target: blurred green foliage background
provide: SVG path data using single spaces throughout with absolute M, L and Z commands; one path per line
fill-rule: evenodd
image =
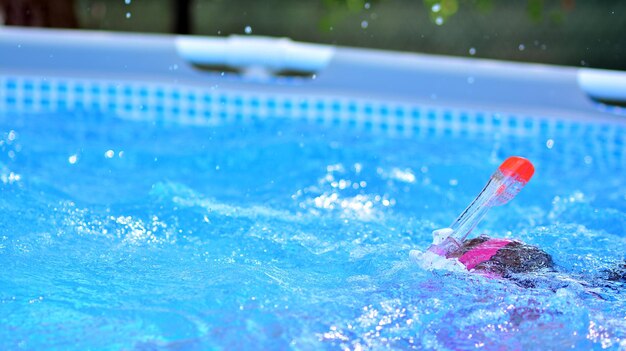
M 351 46 L 498 59 L 626 70 L 626 0 L 581 1 L 575 0 L 319 0 L 74 0 L 79 27 L 93 29 L 167 33 L 184 31 L 200 35 L 225 36 L 232 34 L 245 34 L 289 37 L 296 40 Z

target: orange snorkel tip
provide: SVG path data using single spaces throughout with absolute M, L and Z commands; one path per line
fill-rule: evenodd
M 516 156 L 511 156 L 504 161 L 498 168 L 502 174 L 508 177 L 512 177 L 521 182 L 526 183 L 531 179 L 534 173 L 534 167 L 530 161 L 522 157 Z

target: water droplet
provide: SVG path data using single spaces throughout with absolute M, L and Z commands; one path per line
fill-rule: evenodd
M 246 26 L 245 29 L 244 28 L 246 34 L 250 34 L 252 33 L 252 29 L 251 26 Z
M 131 13 L 129 12 L 126 13 L 126 17 L 127 19 L 131 18 Z
M 75 164 L 77 162 L 78 158 L 79 157 L 75 154 L 68 157 L 68 162 L 71 164 Z
M 444 21 L 442 17 L 440 16 L 438 16 L 437 18 L 436 16 L 435 23 L 438 25 L 442 25 Z
M 366 9 L 370 9 L 371 6 L 369 2 L 368 2 L 364 4 L 364 8 Z
M 472 55 L 472 56 L 476 54 L 476 49 L 473 47 L 472 46 L 469 50 L 469 54 Z
M 366 29 L 368 26 L 368 22 L 364 20 L 364 21 L 361 22 L 361 27 L 362 29 Z
M 458 184 L 458 180 L 456 179 L 450 179 L 449 182 L 450 185 L 453 186 L 457 186 Z
M 432 4 L 431 10 L 436 13 L 440 11 L 441 9 L 441 4 L 437 3 L 433 5 Z
M 107 150 L 104 154 L 105 157 L 110 159 L 114 157 L 115 154 L 113 150 Z
M 475 78 L 471 76 L 467 78 L 467 83 L 469 84 L 473 84 L 475 82 Z
M 580 63 L 582 66 L 586 66 L 587 64 L 585 60 L 581 60 Z
M 592 164 L 593 160 L 594 159 L 590 156 L 588 155 L 584 157 L 584 160 L 585 164 L 589 165 Z
M 552 139 L 548 139 L 546 142 L 546 146 L 548 149 L 552 149 L 554 144 L 554 140 Z
M 520 51 L 524 51 L 525 49 L 525 45 L 523 44 L 519 44 L 518 49 Z
M 127 5 L 131 4 L 131 0 L 125 0 L 125 4 Z

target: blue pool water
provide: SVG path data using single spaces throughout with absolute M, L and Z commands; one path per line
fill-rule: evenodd
M 626 252 L 626 180 L 623 163 L 624 133 L 608 133 L 571 139 L 547 131 L 524 136 L 489 133 L 450 138 L 446 135 L 388 136 L 373 132 L 300 121 L 274 120 L 203 127 L 130 121 L 90 115 L 0 116 L 0 187 L 0 349 L 204 350 L 209 349 L 373 349 L 626 349 L 626 286 L 602 280 L 603 273 L 623 260 Z M 472 274 L 420 268 L 409 260 L 408 251 L 428 247 L 432 230 L 449 225 L 478 192 L 500 162 L 513 153 L 531 159 L 536 167 L 535 177 L 512 203 L 492 210 L 476 232 L 519 239 L 541 247 L 553 256 L 560 272 L 525 277 L 536 282 L 536 288 L 523 288 L 509 281 L 489 280 Z M 596 294 L 590 294 L 578 281 L 588 282 Z

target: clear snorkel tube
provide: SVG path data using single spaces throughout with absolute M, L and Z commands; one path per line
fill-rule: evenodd
M 435 240 L 428 250 L 438 255 L 446 257 L 451 253 L 461 248 L 462 243 L 471 232 L 486 214 L 491 207 L 505 204 L 515 197 L 531 178 L 534 172 L 534 168 L 531 162 L 522 157 L 512 156 L 505 160 L 493 174 L 486 185 L 479 194 L 452 224 L 449 228 L 438 229 L 433 232 Z

